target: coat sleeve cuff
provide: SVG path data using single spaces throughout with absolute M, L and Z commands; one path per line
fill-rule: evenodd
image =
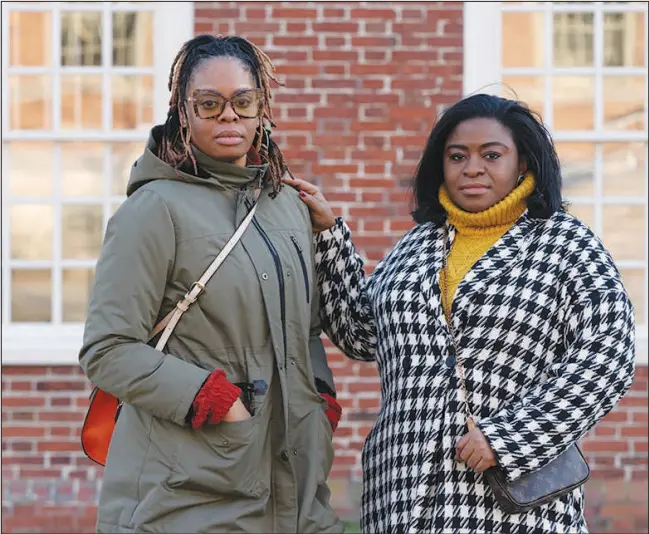
M 321 394 L 326 394 L 330 396 L 335 399 L 336 397 L 336 392 L 323 380 L 315 376 L 315 380 L 316 390 Z
M 325 246 L 331 243 L 338 242 L 342 242 L 350 238 L 352 232 L 344 221 L 342 217 L 336 217 L 336 222 L 331 228 L 314 234 L 313 238 L 316 245 Z
M 189 365 L 185 362 L 171 355 L 167 355 L 165 364 L 172 366 L 177 365 L 177 376 L 184 377 L 182 388 L 184 392 L 181 396 L 174 413 L 174 422 L 180 425 L 187 425 L 186 421 L 187 415 L 191 408 L 194 399 L 210 375 L 209 371 L 193 365 Z
M 228 381 L 223 370 L 215 370 L 209 377 L 197 394 L 192 404 L 193 416 L 191 421 L 194 428 L 198 428 L 206 423 L 215 424 L 221 422 L 241 393 L 241 389 Z
M 499 417 L 494 418 L 481 421 L 476 424 L 486 438 L 496 457 L 497 464 L 505 476 L 508 481 L 512 482 L 523 475 L 523 471 L 515 465 L 515 453 L 512 449 L 515 445 L 512 440 L 505 437 L 514 434 L 514 428 L 508 428 L 507 422 L 502 421 L 498 421 Z

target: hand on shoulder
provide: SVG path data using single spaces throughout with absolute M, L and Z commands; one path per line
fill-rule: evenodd
M 313 232 L 318 233 L 331 228 L 335 225 L 336 221 L 335 215 L 321 191 L 315 186 L 304 180 L 286 177 L 283 180 L 286 184 L 296 189 L 299 193 L 300 197 L 309 209 L 312 223 Z

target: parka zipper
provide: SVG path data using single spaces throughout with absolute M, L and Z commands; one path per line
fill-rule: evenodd
M 303 255 L 303 250 L 297 239 L 291 234 L 291 239 L 295 247 L 298 254 L 303 274 L 304 284 L 305 284 L 306 302 L 310 303 L 309 281 L 308 277 L 308 273 L 305 261 Z
M 284 366 L 286 366 L 287 354 L 286 312 L 285 297 L 285 288 L 283 271 L 280 258 L 278 253 L 267 234 L 259 224 L 255 216 L 252 221 L 253 226 L 256 228 L 269 250 L 274 261 L 278 276 L 279 283 L 280 301 L 281 316 L 282 332 L 284 348 Z M 251 207 L 248 201 L 246 201 L 246 206 L 250 209 Z

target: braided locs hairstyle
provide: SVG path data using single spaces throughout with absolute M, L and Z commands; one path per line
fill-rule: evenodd
M 265 101 L 262 115 L 255 140 L 255 146 L 263 163 L 267 163 L 269 167 L 265 179 L 273 188 L 273 197 L 281 190 L 283 176 L 287 173 L 291 174 L 279 148 L 266 131 L 263 122 L 275 127 L 272 116 L 270 81 L 282 85 L 273 75 L 274 67 L 271 61 L 263 51 L 246 39 L 236 36 L 216 36 L 205 34 L 199 35 L 188 41 L 181 47 L 172 64 L 169 77 L 168 87 L 171 93 L 167 118 L 163 128 L 163 134 L 158 156 L 177 170 L 191 161 L 194 171 L 198 174 L 198 167 L 190 145 L 191 133 L 185 104 L 187 88 L 196 69 L 206 58 L 223 57 L 237 59 L 253 77 L 257 86 L 262 89 Z

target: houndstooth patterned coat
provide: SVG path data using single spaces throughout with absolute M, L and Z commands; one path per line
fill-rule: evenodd
M 430 223 L 420 224 L 406 234 L 368 278 L 364 276 L 362 260 L 355 254 L 348 227 L 339 218 L 335 227 L 315 236 L 317 274 L 322 298 L 321 312 L 326 333 L 341 350 L 354 360 L 377 361 L 381 380 L 382 404 L 378 418 L 366 440 L 362 455 L 364 478 L 361 525 L 363 533 L 477 533 L 586 533 L 582 489 L 524 514 L 508 515 L 500 510 L 483 476 L 454 460 L 456 443 L 466 432 L 463 402 L 448 327 L 442 310 L 439 277 L 443 261 L 444 227 Z M 543 466 L 579 439 L 616 404 L 632 383 L 635 357 L 633 309 L 611 257 L 589 228 L 565 212 L 558 212 L 548 220 L 533 219 L 526 214 L 475 264 L 458 287 L 451 310 L 459 354 L 463 359 L 470 405 L 480 427 L 498 457 L 498 463 L 510 481 Z M 456 229 L 448 226 L 449 251 Z

